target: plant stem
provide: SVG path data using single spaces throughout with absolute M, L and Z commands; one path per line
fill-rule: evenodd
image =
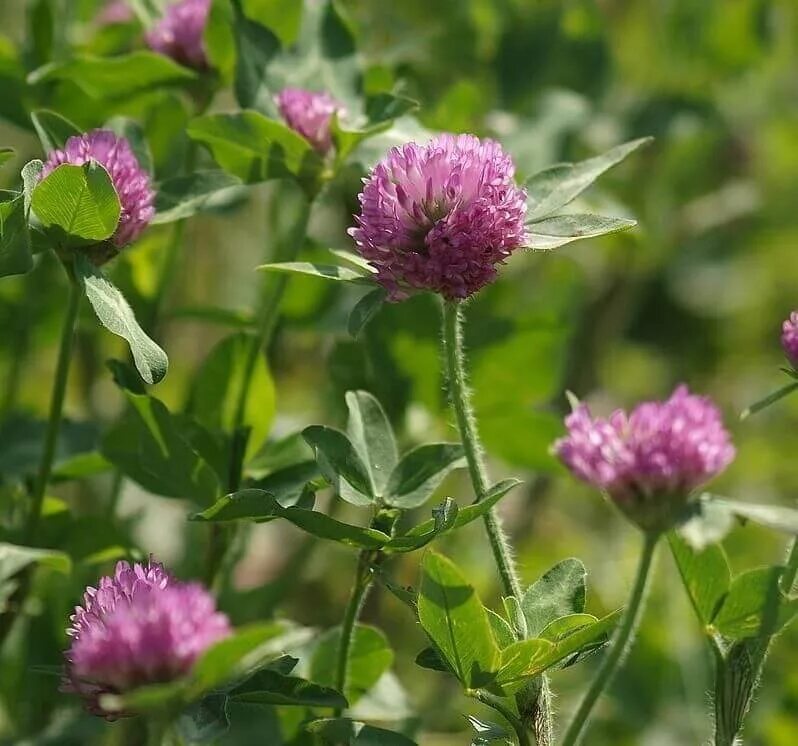
M 564 736 L 561 746 L 576 746 L 581 740 L 596 702 L 610 683 L 620 664 L 631 647 L 636 629 L 641 618 L 653 560 L 659 537 L 659 533 L 646 533 L 638 567 L 637 574 L 630 598 L 619 627 L 613 639 L 611 646 Z
M 245 426 L 246 409 L 254 375 L 259 357 L 269 345 L 278 320 L 280 307 L 289 277 L 281 273 L 269 278 L 263 293 L 256 334 L 252 338 L 245 361 L 241 384 L 237 397 L 231 433 L 230 469 L 227 486 L 228 492 L 235 492 L 239 488 L 243 474 L 241 466 L 244 461 L 248 433 Z M 206 574 L 209 584 L 218 589 L 225 588 L 226 579 L 218 576 L 221 567 L 227 572 L 232 571 L 234 563 L 226 561 L 231 544 L 218 524 L 211 524 Z M 281 261 L 290 261 L 296 257 L 305 239 L 312 202 L 303 195 L 289 230 L 275 252 Z M 239 531 L 246 530 L 240 526 Z M 232 545 L 237 543 L 233 538 Z
M 66 310 L 64 316 L 57 363 L 51 396 L 49 417 L 40 464 L 32 498 L 32 502 L 25 533 L 25 542 L 30 545 L 34 540 L 40 520 L 45 495 L 50 478 L 58 441 L 73 345 L 74 336 L 81 298 L 81 288 L 70 265 L 64 264 L 69 280 L 69 291 Z
M 490 707 L 499 713 L 508 721 L 515 731 L 518 739 L 518 746 L 531 746 L 526 730 L 523 724 L 508 707 L 504 704 L 500 698 L 482 690 L 477 690 L 474 696 L 477 700 Z
M 471 479 L 477 502 L 482 501 L 490 486 L 489 479 L 484 461 L 464 368 L 463 337 L 463 319 L 460 303 L 445 301 L 443 309 L 443 337 L 451 400 L 465 453 Z M 502 583 L 504 595 L 521 597 L 521 587 L 508 542 L 495 511 L 491 509 L 484 517 L 486 529 Z
M 792 593 L 798 573 L 798 537 L 792 541 L 785 567 L 780 578 L 780 589 L 782 593 L 789 595 Z
M 357 621 L 372 583 L 372 576 L 369 571 L 371 551 L 364 550 L 359 553 L 356 578 L 341 627 L 336 669 L 335 688 L 344 695 L 347 684 L 350 651 L 354 639 Z M 342 709 L 338 708 L 335 712 L 335 717 L 341 717 Z

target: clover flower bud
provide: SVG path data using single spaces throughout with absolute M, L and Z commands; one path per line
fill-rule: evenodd
M 793 311 L 788 319 L 783 322 L 781 341 L 782 347 L 787 358 L 793 367 L 798 367 L 798 311 Z
M 178 0 L 167 7 L 161 19 L 146 33 L 145 40 L 150 49 L 169 57 L 181 64 L 200 70 L 209 67 L 204 41 L 204 33 L 210 12 L 212 0 Z
M 327 153 L 332 147 L 331 124 L 333 115 L 337 112 L 343 112 L 343 107 L 327 93 L 322 93 L 296 88 L 285 88 L 276 97 L 276 102 L 281 115 L 288 126 L 307 140 L 315 150 L 323 155 Z

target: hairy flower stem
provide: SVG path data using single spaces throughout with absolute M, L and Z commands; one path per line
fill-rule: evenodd
M 338 650 L 336 670 L 335 688 L 344 695 L 347 685 L 350 652 L 354 639 L 357 622 L 372 583 L 373 576 L 370 571 L 371 559 L 374 553 L 369 550 L 362 550 L 359 554 L 355 581 L 342 623 Z M 335 712 L 335 717 L 340 717 L 343 711 L 339 707 Z
M 24 544 L 34 545 L 57 446 L 70 365 L 75 330 L 81 299 L 81 288 L 71 265 L 65 263 L 64 267 L 69 278 L 69 290 L 67 304 L 63 322 L 57 363 L 52 390 L 48 423 L 38 473 L 31 498 L 31 503 L 24 534 Z M 27 566 L 19 575 L 18 586 L 6 605 L 6 610 L 0 617 L 0 649 L 3 644 L 25 602 L 30 588 L 32 568 Z
M 477 502 L 484 498 L 489 489 L 490 484 L 466 378 L 464 359 L 463 328 L 463 316 L 461 304 L 456 302 L 443 302 L 443 338 L 450 397 L 462 443 L 465 451 L 470 475 Z M 491 509 L 484 517 L 485 527 L 500 577 L 504 595 L 521 599 L 522 591 L 519 576 L 513 560 L 511 548 L 495 510 Z M 523 720 L 534 733 L 538 746 L 548 746 L 552 743 L 553 719 L 551 714 L 548 682 L 545 676 L 541 676 L 540 686 L 535 693 L 523 691 L 518 695 L 519 705 Z
M 644 534 L 644 542 L 640 558 L 636 577 L 629 601 L 618 629 L 612 640 L 611 646 L 567 730 L 560 746 L 575 746 L 580 743 L 587 726 L 593 709 L 598 700 L 611 681 L 619 666 L 631 648 L 636 630 L 642 615 L 654 556 L 660 533 L 649 532 Z
M 481 690 L 477 690 L 473 696 L 477 700 L 490 707 L 500 714 L 508 721 L 515 731 L 518 741 L 518 746 L 531 746 L 524 724 L 519 719 L 504 703 L 500 698 L 485 691 Z
M 484 498 L 490 487 L 489 479 L 484 461 L 464 368 L 463 335 L 463 319 L 461 305 L 455 302 L 445 302 L 443 309 L 443 337 L 449 386 L 449 392 L 466 458 L 477 503 Z M 498 569 L 505 595 L 521 598 L 521 587 L 508 542 L 494 508 L 485 515 L 485 526 Z

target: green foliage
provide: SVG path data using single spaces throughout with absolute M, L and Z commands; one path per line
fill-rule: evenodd
M 175 416 L 157 399 L 125 392 L 131 405 L 124 416 L 105 435 L 102 445 L 102 454 L 126 475 L 156 495 L 194 500 L 202 505 L 215 499 L 219 492 L 219 483 L 217 475 L 192 442 L 192 432 L 181 419 Z
M 83 166 L 60 165 L 33 189 L 31 207 L 45 228 L 54 228 L 59 231 L 52 239 L 63 245 L 70 245 L 75 238 L 80 245 L 100 242 L 110 238 L 116 229 L 119 222 L 121 206 L 109 174 L 101 165 L 93 161 Z
M 75 261 L 75 270 L 77 277 L 97 317 L 104 327 L 113 333 L 122 337 L 128 342 L 137 369 L 144 381 L 150 384 L 158 383 L 166 374 L 168 367 L 168 358 L 162 349 L 146 335 L 139 325 L 131 308 L 122 294 L 97 267 L 93 266 L 85 257 L 79 255 Z
M 122 98 L 138 91 L 155 86 L 187 82 L 195 77 L 192 71 L 177 64 L 164 56 L 147 51 L 136 51 L 128 54 L 110 58 L 87 56 L 76 57 L 68 61 L 49 63 L 29 75 L 29 82 L 35 86 L 53 81 L 71 81 L 92 98 Z
M 449 668 L 467 688 L 477 688 L 490 682 L 499 662 L 500 653 L 493 636 L 486 611 L 474 590 L 467 582 L 455 565 L 443 556 L 429 551 L 422 561 L 422 574 L 418 602 L 418 618 L 424 630 L 433 642 Z
M 248 185 L 272 179 L 294 177 L 309 190 L 315 189 L 323 167 L 322 160 L 306 140 L 282 123 L 269 119 L 255 111 L 246 111 L 236 114 L 213 114 L 194 119 L 186 130 L 191 138 L 208 147 L 217 163 L 227 172 Z
M 353 705 L 375 686 L 379 680 L 390 668 L 394 659 L 394 654 L 383 632 L 373 627 L 365 625 L 356 625 L 351 645 L 347 673 L 347 687 L 344 693 L 350 705 Z M 341 628 L 337 627 L 327 631 L 318 640 L 314 648 L 310 662 L 310 674 L 313 680 L 329 685 L 334 683 L 337 664 L 337 656 L 341 638 Z

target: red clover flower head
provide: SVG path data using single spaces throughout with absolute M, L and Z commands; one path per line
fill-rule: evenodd
M 147 44 L 152 50 L 167 56 L 184 65 L 201 70 L 208 67 L 208 60 L 204 43 L 204 33 L 211 7 L 212 0 L 178 0 L 167 7 L 163 16 L 147 33 L 145 39 Z
M 87 587 L 82 605 L 76 608 L 66 633 L 73 639 L 66 653 L 64 688 L 83 696 L 90 713 L 113 718 L 100 705 L 101 695 L 124 693 L 142 685 L 170 682 L 186 674 L 196 660 L 209 646 L 232 633 L 228 618 L 216 609 L 214 597 L 201 584 L 176 581 L 159 563 L 133 564 L 121 561 L 116 564 L 114 575 L 102 577 L 97 588 Z
M 155 194 L 151 186 L 149 175 L 140 165 L 127 139 L 107 130 L 98 129 L 68 139 L 63 149 L 56 149 L 50 153 L 42 171 L 42 179 L 62 164 L 83 165 L 92 161 L 99 163 L 108 172 L 121 204 L 121 212 L 118 226 L 110 241 L 117 250 L 134 241 L 150 223 L 155 213 L 153 205 Z
M 793 311 L 788 319 L 784 321 L 782 329 L 781 344 L 786 356 L 793 367 L 798 367 L 798 311 Z
M 401 300 L 414 290 L 428 290 L 439 293 L 450 301 L 466 298 L 494 280 L 499 266 L 517 249 L 525 245 L 526 192 L 515 183 L 513 161 L 497 142 L 469 135 L 442 134 L 422 145 L 412 143 L 392 148 L 384 159 L 373 168 L 359 197 L 361 212 L 355 218 L 357 225 L 349 231 L 360 253 L 377 270 L 376 279 L 388 290 L 391 300 Z
M 325 92 L 317 92 L 296 88 L 285 88 L 277 95 L 275 100 L 281 115 L 288 126 L 307 140 L 315 150 L 323 155 L 327 153 L 332 146 L 332 140 L 330 128 L 332 117 L 336 112 L 343 113 L 342 105 Z
M 569 434 L 555 442 L 553 450 L 566 467 L 578 478 L 607 493 L 626 515 L 645 530 L 664 530 L 678 520 L 692 492 L 724 470 L 735 458 L 735 451 L 719 411 L 709 398 L 691 394 L 683 384 L 664 402 L 646 402 L 639 405 L 629 414 L 619 410 L 607 418 L 593 418 L 586 405 L 580 405 L 564 420 Z

